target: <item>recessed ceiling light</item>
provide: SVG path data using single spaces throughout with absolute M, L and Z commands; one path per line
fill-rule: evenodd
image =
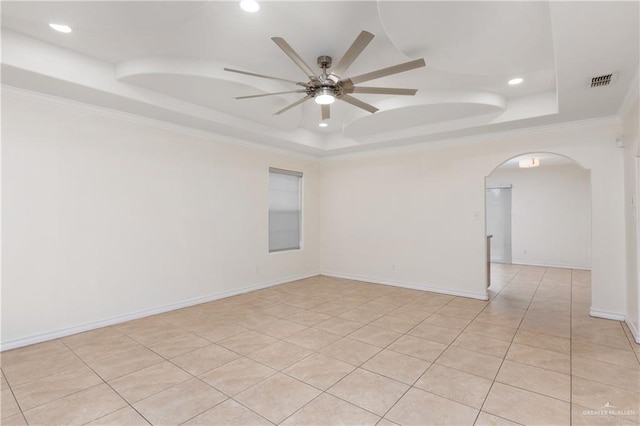
M 509 86 L 510 85 L 517 85 L 523 82 L 523 78 L 514 78 L 508 81 Z
M 53 29 L 59 32 L 66 33 L 71 33 L 72 31 L 71 27 L 68 26 L 68 25 L 52 23 L 49 23 L 49 26 Z
M 240 7 L 245 11 L 250 13 L 254 13 L 258 11 L 260 7 L 259 3 L 255 0 L 241 0 L 240 3 Z
M 320 122 L 318 125 L 318 126 L 323 128 L 328 127 L 328 123 L 324 122 Z

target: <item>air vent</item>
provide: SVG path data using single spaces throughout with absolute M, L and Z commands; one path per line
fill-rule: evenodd
M 594 76 L 591 80 L 591 85 L 590 85 L 592 88 L 597 87 L 607 86 L 615 82 L 617 75 L 617 73 L 611 73 L 609 74 L 602 75 L 595 77 Z

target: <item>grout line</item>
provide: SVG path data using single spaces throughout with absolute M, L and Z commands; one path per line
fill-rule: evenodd
M 539 287 L 542 280 L 545 274 L 547 269 L 545 269 L 545 273 L 543 273 L 535 289 L 527 306 L 525 313 L 520 320 L 513 336 L 498 369 L 497 370 L 491 385 L 484 399 L 480 409 L 479 413 L 482 412 L 495 383 L 499 373 L 509 352 L 522 323 L 526 317 L 530 307 L 534 299 Z M 510 285 L 513 280 L 517 275 L 517 273 L 504 287 L 500 292 Z M 518 273 L 524 269 L 523 267 Z

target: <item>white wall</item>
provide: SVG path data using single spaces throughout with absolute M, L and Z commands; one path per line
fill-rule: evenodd
M 592 310 L 593 314 L 623 317 L 626 308 L 622 152 L 615 145 L 615 138 L 622 131 L 618 122 L 605 123 L 490 136 L 473 142 L 422 146 L 335 158 L 325 161 L 321 170 L 321 199 L 320 266 L 323 273 L 340 276 L 360 277 L 368 280 L 437 289 L 477 297 L 485 297 L 485 231 L 484 208 L 485 177 L 504 161 L 521 154 L 532 152 L 553 152 L 570 157 L 590 171 L 592 184 L 592 263 L 593 301 Z
M 590 269 L 591 263 L 591 192 L 589 171 L 576 164 L 542 166 L 524 169 L 501 167 L 492 173 L 486 180 L 488 186 L 512 185 L 512 263 L 534 265 Z
M 151 126 L 139 120 L 127 120 L 90 108 L 11 91 L 2 93 L 2 178 L 3 208 L 2 333 L 3 349 L 47 338 L 120 319 L 136 313 L 145 313 L 247 288 L 317 274 L 318 163 L 271 152 L 216 142 Z M 269 166 L 304 172 L 304 250 L 268 254 L 268 170 Z
M 13 92 L 3 93 L 2 128 L 3 249 L 2 254 L 2 349 L 73 331 L 234 292 L 317 273 L 319 269 L 326 273 L 431 289 L 480 298 L 485 296 L 484 180 L 502 161 L 527 152 L 555 152 L 572 158 L 592 172 L 592 251 L 593 313 L 600 315 L 623 315 L 626 310 L 624 207 L 622 151 L 614 147 L 622 126 L 614 122 L 495 136 L 472 142 L 436 145 L 431 144 L 316 161 L 208 140 L 85 107 Z M 304 250 L 267 254 L 267 191 L 269 166 L 304 171 Z
M 638 233 L 640 221 L 638 207 L 638 201 L 640 194 L 640 123 L 639 118 L 640 110 L 637 100 L 624 119 L 624 160 L 625 182 L 625 221 L 627 228 L 626 237 L 627 283 L 627 323 L 634 334 L 636 341 L 640 344 L 640 290 L 640 255 Z

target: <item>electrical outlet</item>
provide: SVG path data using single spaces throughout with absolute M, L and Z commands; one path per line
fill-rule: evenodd
M 528 254 L 527 253 L 527 249 L 524 249 L 523 252 L 524 255 Z
M 395 271 L 396 269 L 396 265 L 394 264 L 392 264 L 392 270 Z

